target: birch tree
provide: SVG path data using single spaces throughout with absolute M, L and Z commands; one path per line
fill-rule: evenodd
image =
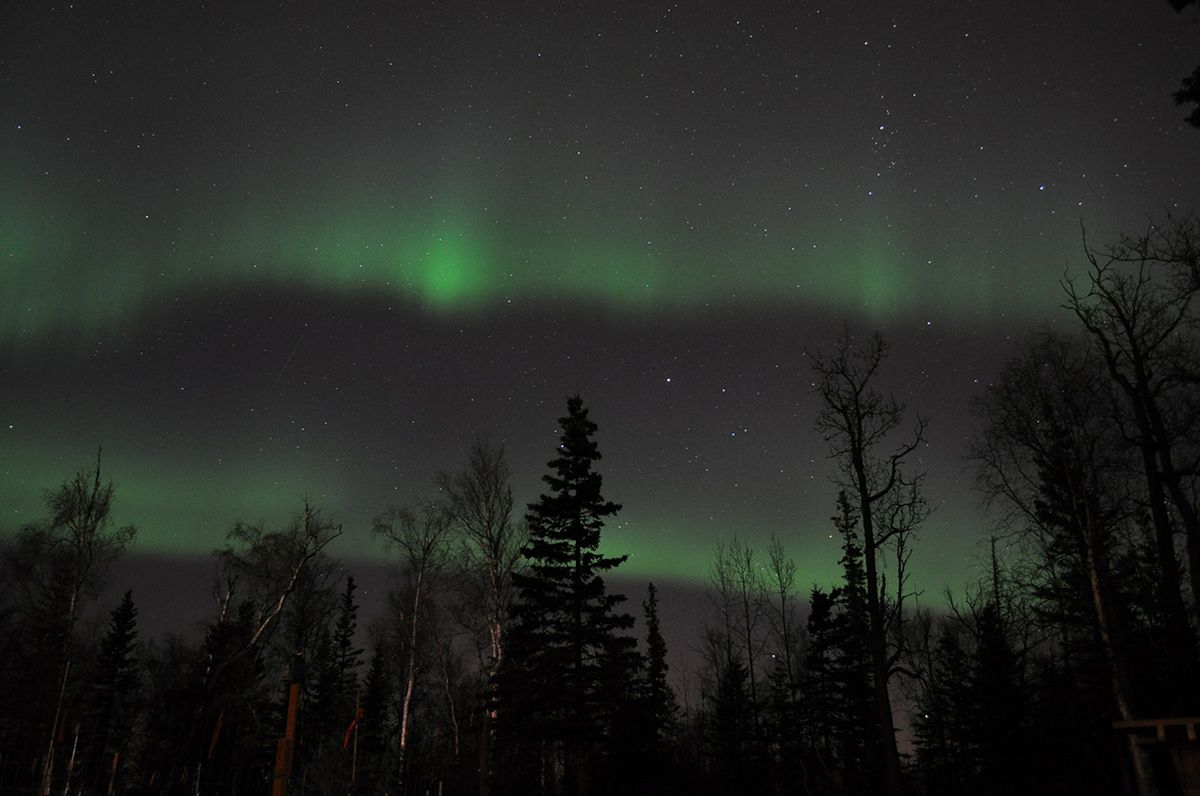
M 440 473 L 437 479 L 453 529 L 459 540 L 460 588 L 463 598 L 459 617 L 476 638 L 480 665 L 488 695 L 483 710 L 480 744 L 480 796 L 487 796 L 491 786 L 491 752 L 496 714 L 496 674 L 504 660 L 509 615 L 516 595 L 512 574 L 520 571 L 521 549 L 527 539 L 526 524 L 513 519 L 513 495 L 509 484 L 511 475 L 503 447 L 494 447 L 479 441 L 472 444 L 467 465 L 458 473 Z
M 407 755 L 412 734 L 416 686 L 423 661 L 421 640 L 430 623 L 430 615 L 434 608 L 434 595 L 441 577 L 450 561 L 448 543 L 453 517 L 443 504 L 427 501 L 414 506 L 392 509 L 376 518 L 374 530 L 400 558 L 401 587 L 392 591 L 389 598 L 398 633 L 401 680 L 397 773 L 401 792 L 406 780 Z

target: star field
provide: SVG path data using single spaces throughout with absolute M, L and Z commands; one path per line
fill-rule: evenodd
M 1098 244 L 1165 212 L 1194 209 L 1200 181 L 1200 147 L 1169 95 L 1194 62 L 1196 31 L 1164 3 L 1107 2 L 1096 8 L 1070 4 L 664 3 L 457 4 L 7 4 L 0 38 L 0 534 L 39 515 L 39 494 L 87 463 L 100 444 L 117 485 L 121 519 L 138 523 L 140 551 L 203 556 L 236 520 L 282 522 L 307 494 L 347 528 L 342 555 L 377 559 L 369 519 L 392 502 L 430 491 L 435 471 L 459 467 L 475 435 L 507 445 L 519 501 L 534 499 L 568 394 L 580 391 L 598 424 L 607 496 L 626 507 L 604 534 L 610 550 L 631 553 L 627 573 L 702 582 L 715 539 L 737 533 L 761 548 L 777 533 L 809 582 L 831 578 L 839 554 L 828 534 L 833 470 L 817 435 L 805 350 L 827 347 L 845 323 L 860 334 L 878 326 L 893 344 L 886 384 L 933 421 L 923 460 L 933 514 L 912 558 L 918 585 L 933 594 L 962 580 L 990 520 L 979 510 L 963 455 L 971 430 L 969 406 L 1025 331 L 1065 321 L 1058 278 L 1082 264 L 1081 223 Z

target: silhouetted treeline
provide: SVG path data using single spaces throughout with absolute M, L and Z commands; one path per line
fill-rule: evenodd
M 281 528 L 235 525 L 214 555 L 213 608 L 200 633 L 139 638 L 135 593 L 110 606 L 95 605 L 112 564 L 136 535 L 110 522 L 115 491 L 100 462 L 47 493 L 45 520 L 21 527 L 5 547 L 0 586 L 0 793 L 266 793 L 278 780 L 292 793 L 561 795 L 610 794 L 1180 794 L 1197 751 L 1181 727 L 1157 743 L 1155 730 L 1117 724 L 1200 714 L 1197 632 L 1200 615 L 1200 315 L 1200 229 L 1194 219 L 1170 219 L 1106 250 L 1088 250 L 1089 271 L 1062 284 L 1070 329 L 1031 333 L 977 400 L 971 462 L 990 513 L 977 530 L 981 565 L 964 592 L 919 597 L 909 585 L 909 563 L 928 512 L 922 477 L 926 420 L 880 388 L 889 350 L 881 337 L 842 334 L 829 352 L 806 352 L 819 408 L 814 424 L 840 489 L 827 529 L 841 543 L 835 582 L 805 584 L 783 538 L 755 551 L 735 527 L 716 547 L 709 570 L 709 622 L 688 651 L 667 651 L 659 620 L 660 594 L 652 583 L 631 603 L 607 582 L 626 557 L 601 553 L 602 529 L 622 508 L 603 491 L 596 426 L 579 397 L 570 398 L 541 496 L 518 514 L 503 449 L 478 443 L 460 471 L 434 475 L 429 497 L 380 509 L 373 532 L 393 562 L 395 578 L 382 615 L 360 617 L 355 579 L 328 551 L 343 529 L 308 502 Z M 107 616 L 98 631 L 83 619 Z

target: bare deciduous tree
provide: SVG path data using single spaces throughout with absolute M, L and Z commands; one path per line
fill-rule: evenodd
M 1169 251 L 1171 241 L 1152 228 L 1138 238 L 1127 238 L 1104 252 L 1085 247 L 1090 266 L 1085 287 L 1067 277 L 1063 282 L 1068 305 L 1093 341 L 1114 387 L 1111 417 L 1140 461 L 1146 504 L 1153 521 L 1158 561 L 1158 597 L 1165 611 L 1172 654 L 1183 660 L 1195 659 L 1192 635 L 1181 594 L 1174 540 L 1178 523 L 1185 536 L 1195 615 L 1200 615 L 1200 518 L 1195 501 L 1196 478 L 1200 470 L 1200 448 L 1195 441 L 1200 430 L 1200 383 L 1194 377 L 1198 351 L 1196 336 L 1190 328 L 1192 291 L 1158 270 L 1163 263 L 1179 264 L 1189 253 Z
M 788 558 L 778 538 L 772 534 L 768 549 L 768 563 L 765 586 L 769 597 L 765 604 L 769 627 L 778 659 L 785 675 L 790 710 L 795 711 L 800 677 L 800 667 L 799 660 L 802 635 L 800 622 L 798 618 L 798 596 L 795 589 L 796 565 L 792 559 Z
M 480 749 L 480 795 L 485 796 L 490 792 L 491 747 L 495 710 L 495 676 L 504 658 L 506 629 L 511 607 L 516 595 L 511 574 L 520 568 L 521 550 L 528 538 L 524 522 L 512 520 L 513 498 L 509 483 L 511 475 L 503 448 L 476 441 L 472 446 L 467 466 L 460 472 L 438 474 L 437 484 L 444 497 L 446 510 L 460 539 L 460 587 L 463 597 L 458 617 L 475 637 L 481 668 L 490 697 L 484 709 Z
M 323 520 L 318 509 L 305 499 L 301 514 L 286 529 L 279 531 L 266 531 L 262 527 L 237 523 L 227 536 L 227 544 L 216 552 L 219 576 L 217 597 L 219 605 L 218 625 L 227 620 L 235 600 L 248 601 L 253 607 L 253 630 L 246 645 L 248 649 L 268 641 L 289 601 L 316 563 L 320 561 L 327 546 L 343 532 L 341 526 Z
M 9 563 L 13 573 L 13 585 L 20 593 L 16 609 L 28 618 L 46 625 L 52 636 L 65 640 L 70 636 L 79 617 L 82 601 L 97 594 L 108 571 L 137 533 L 133 526 L 112 528 L 113 483 L 104 479 L 99 451 L 94 470 L 79 473 L 45 496 L 50 515 L 48 522 L 26 525 L 19 533 L 14 547 L 9 554 Z
M 716 662 L 718 673 L 738 659 L 742 660 L 747 668 L 747 679 L 752 703 L 757 701 L 756 669 L 767 640 L 766 588 L 752 548 L 734 536 L 731 542 L 718 541 L 709 571 L 710 587 L 709 596 L 720 618 L 720 628 L 712 628 L 713 640 L 721 650 L 723 660 Z
M 15 596 L 13 614 L 33 628 L 47 666 L 55 672 L 56 682 L 53 717 L 49 724 L 49 742 L 42 768 L 42 786 L 47 792 L 53 779 L 55 738 L 71 666 L 71 641 L 85 600 L 97 594 L 110 568 L 137 533 L 133 526 L 112 528 L 113 482 L 104 479 L 99 450 L 94 470 L 77 472 L 74 477 L 45 495 L 51 518 L 46 522 L 27 525 L 21 529 L 7 558 Z
M 810 354 L 815 392 L 821 403 L 815 426 L 829 445 L 829 457 L 836 461 L 839 471 L 838 482 L 856 503 L 862 528 L 874 697 L 884 780 L 889 794 L 900 795 L 903 785 L 888 683 L 903 653 L 901 627 L 909 537 L 928 512 L 920 487 L 922 474 L 906 475 L 903 464 L 923 445 L 927 420 L 918 416 L 907 439 L 895 444 L 896 433 L 905 422 L 905 404 L 879 392 L 875 384 L 888 347 L 877 333 L 856 347 L 848 331 L 843 331 L 831 355 Z M 879 564 L 886 551 L 893 552 L 898 582 L 893 585 L 895 597 L 889 601 L 885 594 L 886 580 Z
M 393 508 L 376 519 L 374 529 L 400 556 L 402 587 L 391 592 L 390 604 L 399 629 L 403 683 L 400 698 L 400 722 L 398 748 L 398 773 L 402 789 L 406 778 L 407 753 L 411 732 L 414 696 L 422 658 L 421 635 L 429 624 L 429 616 L 434 607 L 434 593 L 440 577 L 451 559 L 447 543 L 453 518 L 442 504 L 427 501 L 416 507 Z
M 1111 556 L 1119 525 L 1131 521 L 1132 505 L 1125 484 L 1122 446 L 1111 424 L 1105 392 L 1095 390 L 1095 380 L 1105 366 L 1083 345 L 1047 334 L 1031 344 L 1009 364 L 975 408 L 983 426 L 971 449 L 981 487 L 992 503 L 1004 511 L 1005 525 L 1034 545 L 1042 564 L 1041 575 L 1049 581 L 1061 581 L 1063 564 L 1086 575 L 1095 628 L 1108 668 L 1111 689 L 1118 714 L 1124 719 L 1135 718 L 1136 710 L 1129 667 L 1124 654 L 1126 632 L 1116 590 Z M 1150 793 L 1151 781 L 1143 754 L 1131 740 L 1131 754 L 1140 793 Z

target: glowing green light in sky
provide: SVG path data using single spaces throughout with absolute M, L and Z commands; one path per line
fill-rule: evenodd
M 113 521 L 138 527 L 134 549 L 140 553 L 203 557 L 223 543 L 226 533 L 238 520 L 272 529 L 283 528 L 298 513 L 306 496 L 331 521 L 343 525 L 345 531 L 330 552 L 348 561 L 383 561 L 389 558 L 371 532 L 372 517 L 386 505 L 386 496 L 364 496 L 341 471 L 328 467 L 320 455 L 308 460 L 280 453 L 264 456 L 248 451 L 217 461 L 207 456 L 191 457 L 134 443 L 104 451 L 104 469 L 117 486 Z M 619 520 L 603 528 L 601 548 L 606 555 L 629 555 L 615 574 L 641 580 L 668 578 L 705 586 L 718 537 L 729 541 L 735 534 L 754 549 L 756 558 L 765 564 L 767 540 L 774 533 L 798 567 L 795 588 L 805 596 L 813 584 L 828 587 L 839 579 L 840 540 L 822 523 L 796 525 L 788 522 L 769 527 L 750 517 L 740 528 L 715 527 L 711 519 L 677 516 L 655 520 L 654 507 L 640 503 L 626 505 Z M 44 494 L 93 464 L 89 456 L 78 456 L 79 445 L 44 439 L 7 442 L 0 448 L 0 502 L 4 507 L 0 536 L 14 533 L 22 524 L 46 519 Z M 921 566 L 914 566 L 912 586 L 934 594 L 964 576 L 960 568 L 970 549 L 969 536 L 943 533 L 937 550 L 922 547 Z M 942 517 L 952 525 L 970 522 L 968 518 Z M 526 478 L 513 486 L 527 486 L 533 479 Z M 948 561 L 954 571 L 942 571 Z
M 137 526 L 136 548 L 143 552 L 187 555 L 208 554 L 235 522 L 264 523 L 269 529 L 281 526 L 297 513 L 306 494 L 319 506 L 334 500 L 341 491 L 325 467 L 311 473 L 282 458 L 259 461 L 247 459 L 226 462 L 217 467 L 210 463 L 172 461 L 169 467 L 156 455 L 125 449 L 103 453 L 103 470 L 115 484 L 114 523 Z M 50 444 L 7 446 L 3 452 L 8 462 L 19 463 L 19 469 L 0 471 L 6 517 L 0 532 L 9 533 L 26 523 L 46 519 L 44 495 L 80 471 L 88 472 L 94 461 L 74 461 L 71 454 L 54 453 L 75 447 Z
M 439 236 L 432 242 L 430 249 L 420 266 L 419 292 L 426 303 L 440 309 L 444 309 L 469 302 L 473 299 L 488 292 L 488 274 L 480 252 L 472 247 L 462 232 L 450 232 Z
M 815 228 L 795 220 L 769 237 L 749 237 L 732 222 L 716 221 L 705 230 L 680 229 L 660 220 L 643 229 L 580 213 L 569 219 L 530 207 L 514 219 L 466 198 L 460 202 L 353 203 L 323 214 L 305 208 L 247 207 L 171 225 L 142 220 L 104 228 L 73 220 L 70 213 L 44 205 L 4 203 L 0 217 L 0 343 L 12 344 L 50 335 L 79 339 L 115 331 L 181 299 L 222 289 L 275 285 L 410 301 L 437 313 L 480 312 L 503 303 L 574 302 L 597 304 L 619 313 L 673 312 L 685 314 L 758 304 L 795 308 L 820 307 L 886 321 L 912 314 L 960 317 L 992 313 L 1002 295 L 1008 312 L 1042 312 L 1053 303 L 1042 295 L 1031 301 L 1006 289 L 996 272 L 965 261 L 966 253 L 934 261 L 910 234 L 901 242 L 897 230 L 870 222 Z
M 660 523 L 652 522 L 643 525 L 635 520 L 629 524 L 610 525 L 603 530 L 601 548 L 605 555 L 630 555 L 617 571 L 622 577 L 643 578 L 666 577 L 706 585 L 718 538 L 712 534 L 682 525 L 678 520 Z M 829 540 L 827 534 L 813 532 L 788 534 L 783 537 L 785 553 L 797 563 L 797 589 L 806 594 L 812 584 L 833 584 L 841 574 L 837 564 L 841 554 L 836 543 Z M 756 559 L 765 564 L 767 555 L 764 539 L 768 534 L 760 528 L 745 529 L 739 536 L 754 550 Z M 725 533 L 726 543 L 732 538 L 732 534 Z

